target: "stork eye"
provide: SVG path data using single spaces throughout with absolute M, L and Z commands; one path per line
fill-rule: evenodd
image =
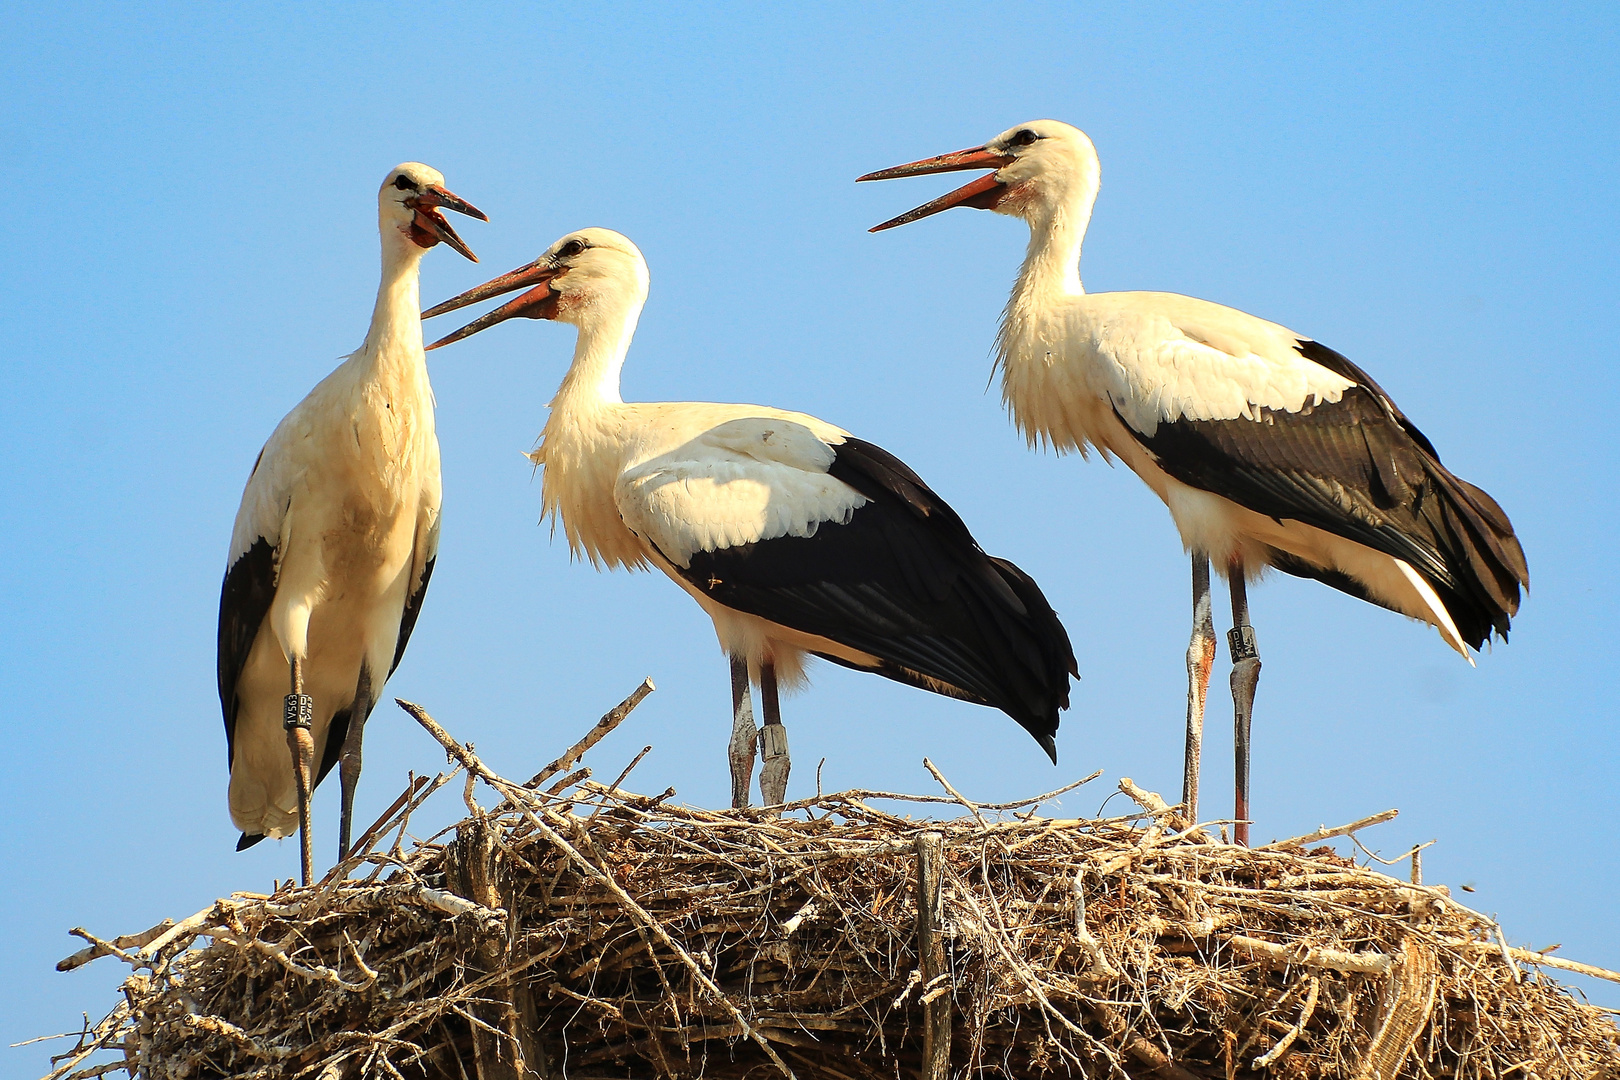
M 1041 137 L 1030 129 L 1022 129 L 1014 134 L 1009 141 L 1009 145 L 1021 147 L 1028 146 L 1039 139 Z
M 398 189 L 403 191 L 408 190 L 416 190 L 418 186 L 414 181 L 404 174 L 400 174 L 394 181 L 394 186 Z
M 576 238 L 571 240 L 557 252 L 556 258 L 560 260 L 572 258 L 579 255 L 588 247 L 583 240 Z

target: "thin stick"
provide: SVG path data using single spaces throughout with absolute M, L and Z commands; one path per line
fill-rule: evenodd
M 1271 1050 L 1253 1061 L 1252 1068 L 1256 1070 L 1264 1069 L 1282 1057 L 1303 1031 L 1313 1015 L 1318 1001 L 1319 989 L 1319 980 L 1313 977 L 1310 981 L 1306 1000 L 1302 1007 L 1299 1020 L 1289 1029 Z
M 138 949 L 154 940 L 174 926 L 174 920 L 166 918 L 154 927 L 140 933 L 115 937 L 105 944 L 93 944 L 56 963 L 56 970 L 60 972 L 72 971 L 100 957 L 114 954 L 104 945 L 110 945 L 119 950 Z M 75 928 L 69 933 L 91 941 L 90 936 L 80 928 Z
M 950 1071 L 951 1015 L 952 1006 L 949 983 L 951 974 L 945 963 L 945 948 L 939 925 L 942 919 L 941 871 L 943 860 L 944 837 L 938 832 L 926 832 L 917 836 L 915 843 L 917 863 L 917 923 L 916 928 L 924 1007 L 924 1031 L 923 1074 L 926 1080 L 947 1080 Z
M 625 699 L 602 717 L 592 729 L 563 755 L 548 765 L 521 787 L 528 789 L 536 788 L 552 777 L 573 767 L 583 755 L 620 724 L 655 687 L 649 676 Z M 401 703 L 408 713 L 413 708 Z
M 745 1034 L 758 1045 L 788 1080 L 798 1079 L 763 1035 L 751 1025 L 741 1011 L 688 952 L 673 938 L 659 921 L 637 903 L 611 874 L 606 873 L 583 856 L 573 845 L 522 801 L 523 789 L 489 770 L 478 757 L 460 745 L 421 707 L 397 697 L 395 702 L 419 723 L 454 757 L 511 801 L 541 835 L 598 884 L 606 888 L 627 912 L 677 957 L 701 986 L 727 1011 Z M 648 679 L 644 684 L 649 693 L 652 685 Z
M 344 860 L 332 868 L 322 880 L 323 885 L 341 877 L 346 877 L 350 869 L 360 863 L 395 815 L 420 792 L 423 787 L 432 782 L 426 775 L 413 778 L 406 788 L 382 815 L 377 818 L 361 835 L 350 848 L 349 853 Z
M 622 783 L 626 780 L 635 767 L 652 751 L 653 747 L 649 745 L 643 748 L 621 772 L 613 782 L 605 791 L 601 792 L 604 802 L 598 805 L 588 817 L 587 821 L 594 819 L 607 804 L 605 800 L 614 796 Z
M 969 810 L 982 827 L 988 824 L 976 804 L 967 799 L 951 785 L 941 772 L 926 756 L 922 761 L 926 768 L 941 785 L 953 798 L 957 802 Z
M 1333 828 L 1319 827 L 1315 832 L 1265 844 L 1253 849 L 1259 851 L 1271 851 L 1298 845 L 1302 845 L 1353 833 L 1361 829 L 1393 820 L 1399 813 L 1399 809 L 1390 809 L 1344 825 Z

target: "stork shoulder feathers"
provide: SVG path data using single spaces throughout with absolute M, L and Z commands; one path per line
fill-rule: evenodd
M 708 427 L 673 447 L 625 468 L 615 486 L 615 501 L 626 525 L 678 567 L 688 567 L 693 554 L 789 536 L 810 537 L 825 523 L 846 524 L 854 510 L 868 502 L 864 496 L 827 473 L 837 456 L 831 441 L 843 442 L 847 433 L 806 416 L 750 406 L 699 406 L 677 410 L 702 423 L 729 413 L 742 413 Z
M 1090 396 L 1111 401 L 1123 421 L 1137 432 L 1151 435 L 1160 421 L 1258 419 L 1262 410 L 1296 412 L 1313 404 L 1336 401 L 1355 381 L 1300 353 L 1300 337 L 1287 328 L 1222 305 L 1169 293 L 1123 292 L 1072 296 L 1045 311 L 1024 311 L 1014 302 L 1001 331 L 998 358 L 1004 372 L 1003 397 L 1040 422 L 1042 391 L 1055 390 L 1067 397 Z M 1069 426 L 1063 416 L 1054 413 L 1041 424 L 1040 437 L 1060 438 L 1058 428 Z

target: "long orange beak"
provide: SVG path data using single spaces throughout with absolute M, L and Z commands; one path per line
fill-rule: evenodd
M 419 193 L 404 200 L 415 212 L 413 223 L 413 239 L 425 248 L 442 241 L 472 262 L 478 262 L 477 257 L 459 236 L 444 216 L 435 207 L 443 207 L 487 222 L 487 216 L 471 204 L 438 185 L 429 185 Z
M 957 206 L 993 210 L 1007 187 L 992 172 L 938 198 L 873 227 L 868 231 L 875 232 L 903 225 Z M 857 182 L 984 168 L 998 170 L 1014 160 L 1011 156 L 997 153 L 981 146 L 897 166 L 858 177 Z
M 543 319 L 556 317 L 556 294 L 550 284 L 565 268 L 552 265 L 548 259 L 542 258 L 462 293 L 423 312 L 423 320 L 528 286 L 530 291 L 425 347 L 430 350 L 455 342 L 512 317 Z

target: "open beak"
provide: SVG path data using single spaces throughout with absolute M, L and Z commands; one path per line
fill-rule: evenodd
M 471 204 L 438 185 L 429 185 L 418 194 L 407 199 L 405 203 L 415 211 L 413 223 L 413 238 L 424 247 L 431 247 L 434 243 L 443 242 L 471 261 L 478 262 L 477 257 L 459 236 L 447 220 L 436 208 L 443 207 L 487 222 L 487 216 Z
M 867 174 L 857 178 L 857 182 L 984 168 L 998 170 L 1014 160 L 1012 156 L 994 152 L 987 147 L 980 146 Z M 943 196 L 871 228 L 871 233 L 906 224 L 957 206 L 967 206 L 982 209 L 994 209 L 1007 186 L 997 179 L 993 172 Z
M 529 291 L 427 346 L 427 351 L 455 342 L 512 317 L 555 318 L 557 294 L 550 284 L 565 268 L 552 265 L 548 259 L 542 258 L 440 303 L 423 312 L 423 320 L 528 286 Z

